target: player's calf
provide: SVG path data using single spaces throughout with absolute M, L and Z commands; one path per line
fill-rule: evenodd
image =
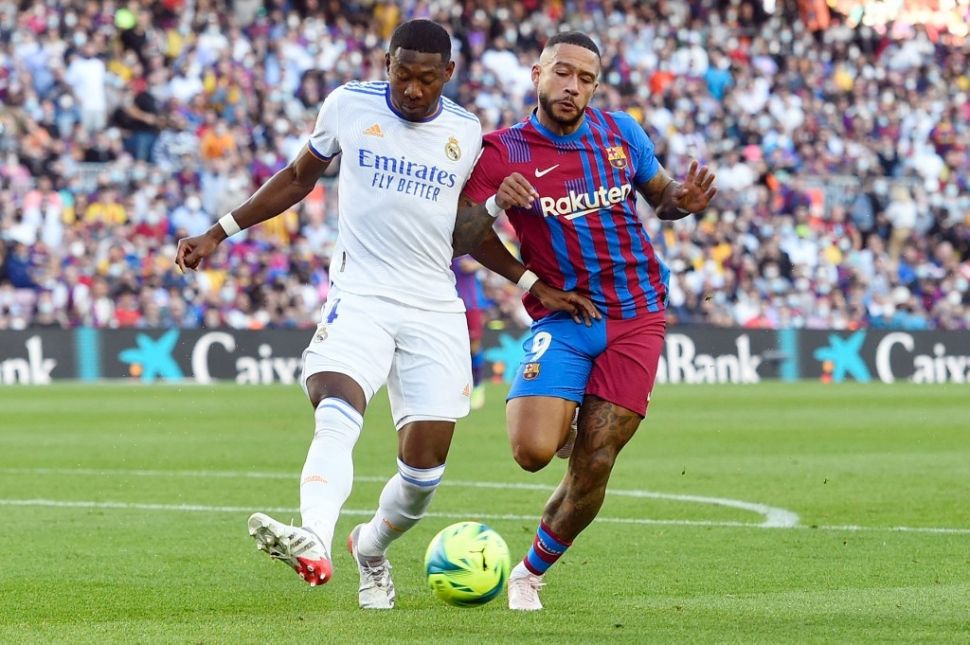
M 545 509 L 551 525 L 555 526 L 562 535 L 573 539 L 593 521 L 603 502 L 609 479 L 619 453 L 635 432 L 642 418 L 636 413 L 593 396 L 584 403 L 580 421 L 580 430 L 566 474 L 560 487 Z
M 392 542 L 400 537 L 424 516 L 442 479 L 445 468 L 444 464 L 430 468 L 423 469 L 410 466 L 398 458 L 398 472 L 387 483 L 381 493 L 378 510 L 372 519 L 362 527 L 359 551 L 366 557 L 382 556 Z

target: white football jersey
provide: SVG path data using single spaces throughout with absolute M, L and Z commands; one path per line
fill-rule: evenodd
M 481 149 L 481 126 L 478 118 L 442 96 L 437 113 L 421 122 L 410 122 L 397 113 L 391 103 L 388 82 L 350 82 L 331 92 L 323 103 L 308 145 L 311 153 L 325 160 L 342 153 L 338 184 L 339 219 L 337 240 L 330 265 L 330 280 L 344 292 L 385 297 L 418 308 L 437 311 L 464 311 L 463 305 L 456 292 L 454 275 L 450 269 L 453 233 L 459 196 Z

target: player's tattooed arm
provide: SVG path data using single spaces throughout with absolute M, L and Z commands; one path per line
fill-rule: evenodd
M 487 232 L 492 229 L 496 214 L 489 213 L 489 202 L 480 205 L 463 192 L 460 198 L 453 239 L 454 257 L 469 253 L 478 247 Z M 496 207 L 503 211 L 512 207 L 531 208 L 534 200 L 539 196 L 533 186 L 519 173 L 513 172 L 501 182 L 493 199 Z
M 638 185 L 638 189 L 656 213 L 660 219 L 669 220 L 681 219 L 691 214 L 698 214 L 706 208 L 718 191 L 714 186 L 715 174 L 706 167 L 699 167 L 697 160 L 692 160 L 689 169 L 687 177 L 684 182 L 678 182 L 671 177 L 662 166 L 651 180 Z
M 594 319 L 600 319 L 601 315 L 591 300 L 575 292 L 568 292 L 551 286 L 537 278 L 527 290 L 549 311 L 563 311 L 571 315 L 575 322 L 590 325 Z M 480 245 L 471 252 L 472 257 L 485 267 L 514 283 L 519 283 L 527 269 L 509 250 L 493 229 L 489 229 Z
M 476 247 L 470 250 L 470 255 L 483 266 L 507 279 L 513 283 L 517 283 L 527 269 L 509 250 L 493 228 L 484 232 L 482 240 Z
M 468 254 L 478 248 L 494 224 L 495 218 L 490 215 L 484 205 L 476 202 L 463 193 L 459 200 L 453 237 L 454 257 Z

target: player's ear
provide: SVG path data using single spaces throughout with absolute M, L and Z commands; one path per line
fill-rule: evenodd
M 386 51 L 385 56 L 385 70 L 389 77 L 390 74 L 391 58 L 391 57 L 390 53 Z
M 444 72 L 444 84 L 448 83 L 451 79 L 455 69 L 455 61 L 451 60 L 446 66 Z
M 541 66 L 538 64 L 534 64 L 532 67 L 531 74 L 532 82 L 535 88 L 537 88 L 539 79 L 541 74 Z

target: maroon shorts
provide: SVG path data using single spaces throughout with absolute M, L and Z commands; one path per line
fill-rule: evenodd
M 665 325 L 665 312 L 655 312 L 624 320 L 598 320 L 589 327 L 574 322 L 568 315 L 556 314 L 541 319 L 533 325 L 531 338 L 526 342 L 527 353 L 517 370 L 508 397 L 537 396 L 551 396 L 582 403 L 586 395 L 592 395 L 645 416 L 664 343 Z
M 469 337 L 471 341 L 477 341 L 482 339 L 484 334 L 484 330 L 486 319 L 485 312 L 480 309 L 466 309 L 466 320 L 469 333 Z
M 593 364 L 586 390 L 590 394 L 645 416 L 656 377 L 658 364 L 664 346 L 665 328 L 665 312 L 645 314 L 629 320 L 607 320 L 607 341 L 605 350 L 593 360 Z

